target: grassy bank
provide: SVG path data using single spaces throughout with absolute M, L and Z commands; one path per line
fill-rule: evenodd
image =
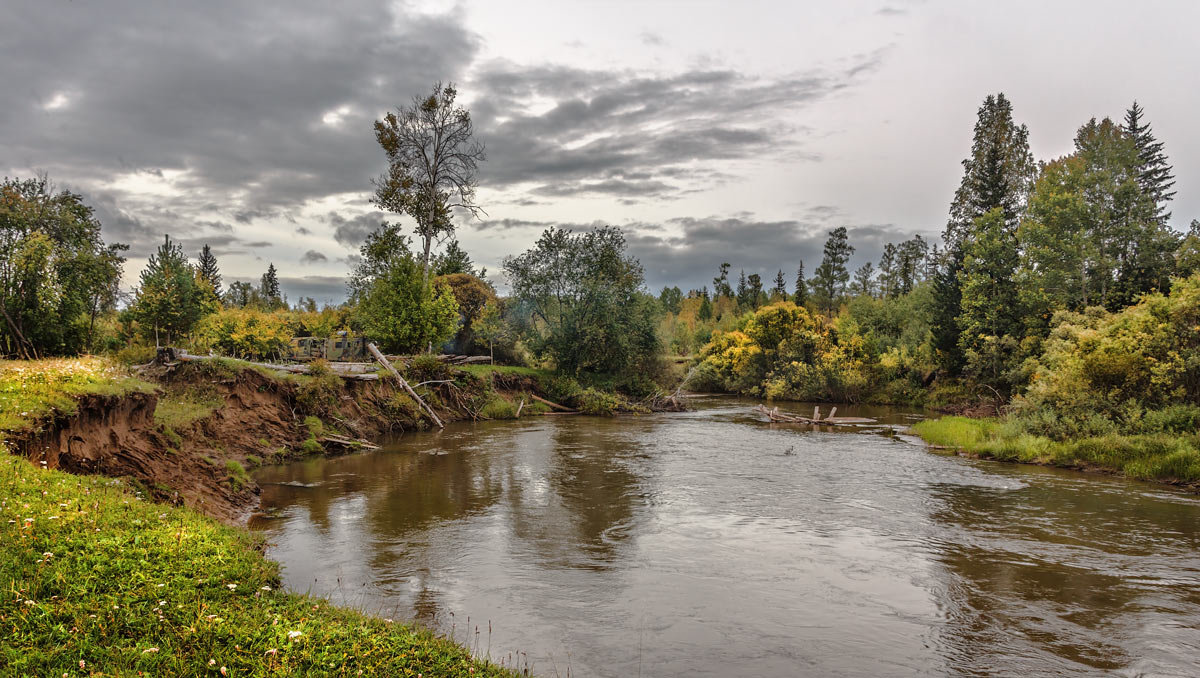
M 999 419 L 976 419 L 952 416 L 918 422 L 912 429 L 928 443 L 978 457 L 1003 461 L 1050 465 L 1071 468 L 1091 468 L 1122 474 L 1131 478 L 1192 485 L 1200 484 L 1200 433 L 1111 434 L 1061 441 L 1027 432 L 1018 422 Z
M 0 597 L 0 662 L 11 675 L 231 675 L 386 675 L 390 676 L 507 675 L 502 669 L 473 659 L 464 648 L 424 630 L 335 608 L 320 600 L 279 591 L 276 566 L 259 554 L 254 536 L 187 510 L 149 503 L 118 481 L 97 477 L 81 477 L 37 468 L 21 458 L 4 456 L 0 460 L 0 586 L 6 594 Z
M 78 399 L 86 395 L 119 396 L 135 392 L 149 393 L 158 389 L 155 385 L 131 376 L 125 368 L 110 360 L 96 357 L 50 359 L 34 361 L 0 361 L 0 441 L 8 434 L 34 429 L 56 415 L 69 416 L 75 412 Z

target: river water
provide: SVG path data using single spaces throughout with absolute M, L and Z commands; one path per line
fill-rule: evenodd
M 876 416 L 884 425 L 857 432 L 818 431 L 759 423 L 745 400 L 700 399 L 695 412 L 604 419 L 562 416 L 449 426 L 443 433 L 409 434 L 381 451 L 263 469 L 258 476 L 267 515 L 252 522 L 267 534 L 288 586 L 390 618 L 422 620 L 496 660 L 555 676 L 609 676 L 1200 675 L 1200 499 L 1158 486 L 1079 472 L 990 463 L 934 454 L 896 432 L 916 416 L 901 411 L 842 407 L 838 414 Z

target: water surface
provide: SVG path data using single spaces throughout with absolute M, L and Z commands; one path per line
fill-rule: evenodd
M 914 417 L 899 411 L 840 408 L 839 414 L 877 416 L 886 425 L 851 433 L 759 424 L 746 401 L 705 398 L 694 412 L 619 418 L 551 417 L 451 426 L 441 433 L 408 435 L 381 451 L 265 469 L 258 475 L 268 516 L 253 522 L 268 535 L 288 586 L 395 619 L 419 619 L 510 665 L 532 665 L 535 674 L 584 676 L 951 675 L 1199 675 L 1200 663 L 1200 499 L 1157 486 L 1096 475 L 939 456 L 893 433 Z

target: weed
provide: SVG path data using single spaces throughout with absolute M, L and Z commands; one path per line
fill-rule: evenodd
M 228 460 L 224 466 L 229 474 L 229 479 L 231 487 L 235 490 L 239 490 L 250 481 L 249 476 L 242 464 L 235 460 Z

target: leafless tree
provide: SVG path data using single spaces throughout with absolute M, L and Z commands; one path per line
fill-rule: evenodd
M 386 153 L 389 164 L 388 172 L 375 181 L 376 193 L 373 202 L 384 210 L 411 215 L 417 223 L 416 231 L 423 243 L 423 277 L 428 281 L 432 241 L 453 234 L 452 209 L 460 208 L 476 215 L 484 211 L 475 203 L 475 176 L 479 162 L 486 159 L 484 145 L 473 138 L 473 127 L 469 112 L 461 106 L 454 106 L 457 91 L 452 83 L 444 86 L 439 81 L 427 97 L 415 97 L 411 106 L 397 109 L 374 123 L 376 138 Z

